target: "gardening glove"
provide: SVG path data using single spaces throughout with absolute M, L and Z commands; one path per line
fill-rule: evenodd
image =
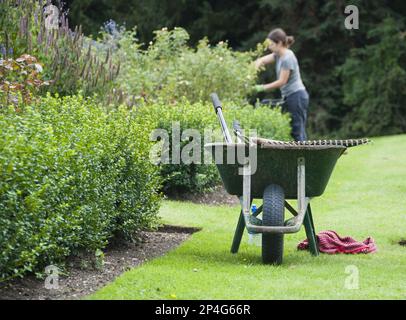
M 264 92 L 265 90 L 265 86 L 263 85 L 256 85 L 255 84 L 254 89 L 257 93 Z

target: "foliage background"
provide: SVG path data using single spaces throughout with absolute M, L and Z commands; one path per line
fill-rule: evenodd
M 68 0 L 66 4 L 69 9 L 69 17 L 74 24 L 81 24 L 86 33 L 96 36 L 102 23 L 111 18 L 130 29 L 136 25 L 140 43 L 148 44 L 153 38 L 152 31 L 165 27 L 172 28 L 176 26 L 185 28 L 190 35 L 190 44 L 197 44 L 200 39 L 207 36 L 212 44 L 226 39 L 232 48 L 242 51 L 255 48 L 256 43 L 261 42 L 272 28 L 281 27 L 296 37 L 296 42 L 292 48 L 298 56 L 304 80 L 311 96 L 309 123 L 310 138 L 339 136 L 343 137 L 367 135 L 376 135 L 406 132 L 406 112 L 404 82 L 406 66 L 405 26 L 406 22 L 406 2 L 399 0 L 355 0 L 351 1 L 335 0 L 322 1 L 318 0 L 232 0 L 217 1 L 183 0 L 119 0 L 115 1 L 103 0 Z M 348 30 L 344 28 L 344 7 L 350 4 L 358 6 L 360 15 L 360 30 Z M 272 68 L 262 75 L 261 81 L 271 81 L 274 76 Z M 277 96 L 278 92 L 269 95 Z

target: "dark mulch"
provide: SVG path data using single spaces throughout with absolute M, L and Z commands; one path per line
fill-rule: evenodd
M 216 187 L 211 191 L 206 192 L 202 193 L 193 193 L 171 194 L 166 197 L 171 200 L 188 201 L 199 204 L 214 205 L 212 206 L 221 205 L 235 205 L 239 204 L 238 197 L 228 194 L 222 185 Z
M 0 283 L 0 299 L 24 300 L 73 299 L 79 299 L 99 289 L 116 278 L 120 274 L 149 260 L 162 255 L 174 248 L 184 241 L 193 233 L 200 230 L 196 228 L 192 228 L 166 225 L 153 232 L 142 232 L 141 236 L 143 240 L 140 244 L 117 241 L 109 245 L 104 252 L 104 266 L 100 269 L 87 265 L 89 260 L 86 256 L 68 258 L 67 267 L 67 275 L 59 277 L 59 289 L 46 289 L 44 280 L 37 279 L 34 275 L 29 275 L 21 279 L 15 279 L 4 283 Z
M 144 240 L 140 243 L 131 243 L 119 241 L 112 242 L 104 251 L 104 265 L 102 269 L 97 269 L 90 261 L 94 258 L 85 255 L 68 258 L 66 274 L 59 277 L 59 289 L 46 289 L 44 280 L 38 279 L 33 275 L 28 275 L 22 279 L 16 279 L 6 282 L 0 283 L 0 299 L 24 300 L 73 299 L 79 299 L 94 292 L 112 281 L 122 273 L 149 260 L 162 255 L 174 248 L 184 241 L 193 233 L 200 229 L 166 225 L 155 232 L 142 232 L 141 237 Z M 236 205 L 240 203 L 237 197 L 229 195 L 222 185 L 215 187 L 212 191 L 199 194 L 186 193 L 179 195 L 172 195 L 167 198 L 173 200 L 190 201 L 197 204 L 216 205 Z

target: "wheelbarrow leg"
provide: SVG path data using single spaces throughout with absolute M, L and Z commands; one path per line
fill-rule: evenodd
M 311 254 L 315 256 L 319 255 L 319 253 L 315 231 L 312 215 L 310 203 L 309 202 L 306 212 L 303 223 L 305 227 L 306 234 L 308 241 Z
M 231 253 L 235 254 L 236 253 L 238 252 L 241 241 L 245 227 L 245 223 L 243 214 L 243 210 L 241 209 L 239 217 L 234 236 L 231 248 Z M 240 201 L 242 204 L 242 198 L 241 196 Z M 252 198 L 250 202 L 251 204 L 252 202 Z

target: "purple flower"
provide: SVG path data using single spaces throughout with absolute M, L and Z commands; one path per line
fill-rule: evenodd
M 112 35 L 116 33 L 117 31 L 117 25 L 115 21 L 111 19 L 104 23 L 104 30 L 108 33 Z
M 6 51 L 6 47 L 5 46 L 1 44 L 0 47 L 0 51 L 2 56 L 5 57 L 7 52 Z

